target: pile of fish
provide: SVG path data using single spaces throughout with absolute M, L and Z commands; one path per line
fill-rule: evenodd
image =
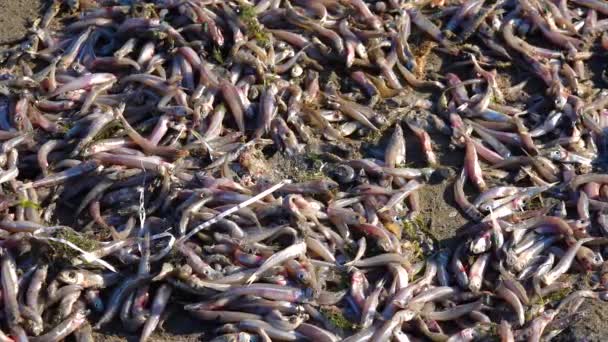
M 1 296 L 0 341 L 59 341 L 73 334 L 76 341 L 93 341 L 93 329 L 103 331 L 111 322 L 145 342 L 164 321 L 187 314 L 205 323 L 200 330 L 208 341 L 412 341 L 547 340 L 560 334 L 581 312 L 576 312 L 585 299 L 608 300 L 608 263 L 604 261 L 608 232 L 608 137 L 608 92 L 600 90 L 608 81 L 595 66 L 608 52 L 608 2 L 601 0 L 398 0 L 374 1 L 352 0 L 161 0 L 155 1 L 67 0 L 51 2 L 23 41 L 1 51 L 0 92 L 0 240 Z M 449 182 L 456 207 L 471 223 L 454 233 L 453 245 L 435 242 L 425 232 L 420 193 L 429 182 Z M 462 156 L 462 163 L 442 166 L 443 155 Z M 290 163 L 299 174 L 288 174 L 281 169 Z M 435 140 L 449 141 L 440 152 Z M 447 61 L 439 70 L 433 58 Z

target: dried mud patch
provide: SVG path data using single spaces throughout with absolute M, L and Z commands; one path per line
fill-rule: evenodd
M 595 342 L 606 341 L 608 338 L 608 303 L 597 300 L 586 300 L 577 311 L 579 317 L 570 323 L 570 325 L 553 341 L 562 342 L 578 341 L 585 342 Z

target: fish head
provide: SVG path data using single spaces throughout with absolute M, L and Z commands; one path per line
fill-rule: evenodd
M 296 271 L 296 276 L 297 280 L 303 284 L 309 284 L 311 281 L 311 277 L 309 272 L 303 269 Z
M 485 232 L 483 235 L 472 241 L 471 240 L 470 247 L 470 251 L 475 254 L 479 254 L 483 253 L 487 251 L 491 248 L 492 244 L 491 235 L 489 232 Z
M 470 277 L 469 285 L 469 289 L 473 292 L 475 293 L 478 292 L 481 288 L 482 277 Z
M 603 260 L 602 256 L 598 253 L 593 252 L 591 249 L 583 249 L 583 248 L 578 252 L 582 254 L 581 260 L 580 260 L 583 265 L 587 270 L 591 270 L 599 268 L 602 264 L 604 260 Z
M 350 166 L 348 165 L 342 164 L 331 168 L 330 171 L 330 176 L 337 180 L 338 182 L 343 183 L 343 184 L 352 182 L 355 178 L 356 174 L 355 170 Z
M 554 148 L 556 149 L 552 149 L 546 152 L 547 157 L 553 160 L 559 161 L 564 159 L 566 156 L 567 152 L 561 148 Z
M 338 189 L 339 185 L 337 182 L 331 179 L 325 179 L 327 180 L 323 180 L 323 184 L 326 191 L 332 191 L 336 189 Z
M 487 212 L 491 211 L 492 207 L 492 203 L 491 201 L 487 201 L 487 202 L 482 203 L 479 207 L 482 211 Z
M 81 272 L 78 270 L 64 270 L 59 273 L 57 277 L 59 280 L 67 284 L 74 285 L 80 284 L 84 283 L 85 279 L 85 275 Z

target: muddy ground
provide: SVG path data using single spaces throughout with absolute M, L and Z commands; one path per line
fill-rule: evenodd
M 421 212 L 421 221 L 427 238 L 435 241 L 435 246 L 441 248 L 451 248 L 460 241 L 455 235 L 467 227 L 467 220 L 455 206 L 452 193 L 452 179 L 455 172 L 461 168 L 463 157 L 461 150 L 451 150 L 448 138 L 436 131 L 430 131 L 441 164 L 452 171 L 452 178 L 434 180 L 420 192 Z M 558 341 L 605 341 L 608 334 L 608 304 L 597 301 L 587 301 L 580 309 L 579 314 L 558 337 Z M 0 0 L 0 46 L 15 43 L 27 33 L 27 28 L 40 14 L 42 0 Z M 207 327 L 204 323 L 199 322 L 178 310 L 179 303 L 174 303 L 170 317 L 154 335 L 151 341 L 204 341 Z M 137 341 L 139 332 L 131 333 L 123 330 L 116 323 L 95 333 L 95 341 Z M 268 162 L 277 166 L 274 177 L 284 177 L 298 169 L 301 165 L 295 165 L 279 155 L 266 156 Z M 427 67 L 441 75 L 450 67 L 450 62 L 430 52 L 426 57 Z M 408 136 L 408 162 L 415 166 L 422 166 L 423 162 L 419 146 L 415 138 Z M 507 73 L 502 81 L 506 84 L 515 84 L 519 81 L 526 78 L 526 74 L 512 73 L 519 75 L 513 78 Z M 308 172 L 318 166 L 305 162 Z M 378 142 L 381 138 L 371 143 Z
M 39 16 L 42 0 L 0 0 L 0 44 L 8 44 L 16 42 L 22 38 L 26 32 L 27 27 Z

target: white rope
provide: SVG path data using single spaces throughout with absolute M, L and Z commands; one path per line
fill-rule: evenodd
M 264 191 L 258 194 L 253 197 L 238 204 L 233 207 L 222 212 L 217 215 L 209 220 L 203 223 L 191 230 L 188 234 L 181 238 L 177 242 L 178 244 L 183 242 L 189 239 L 200 231 L 214 224 L 225 217 L 226 217 L 241 209 L 250 205 L 268 195 L 276 191 L 285 185 L 292 182 L 289 180 L 284 180 Z

